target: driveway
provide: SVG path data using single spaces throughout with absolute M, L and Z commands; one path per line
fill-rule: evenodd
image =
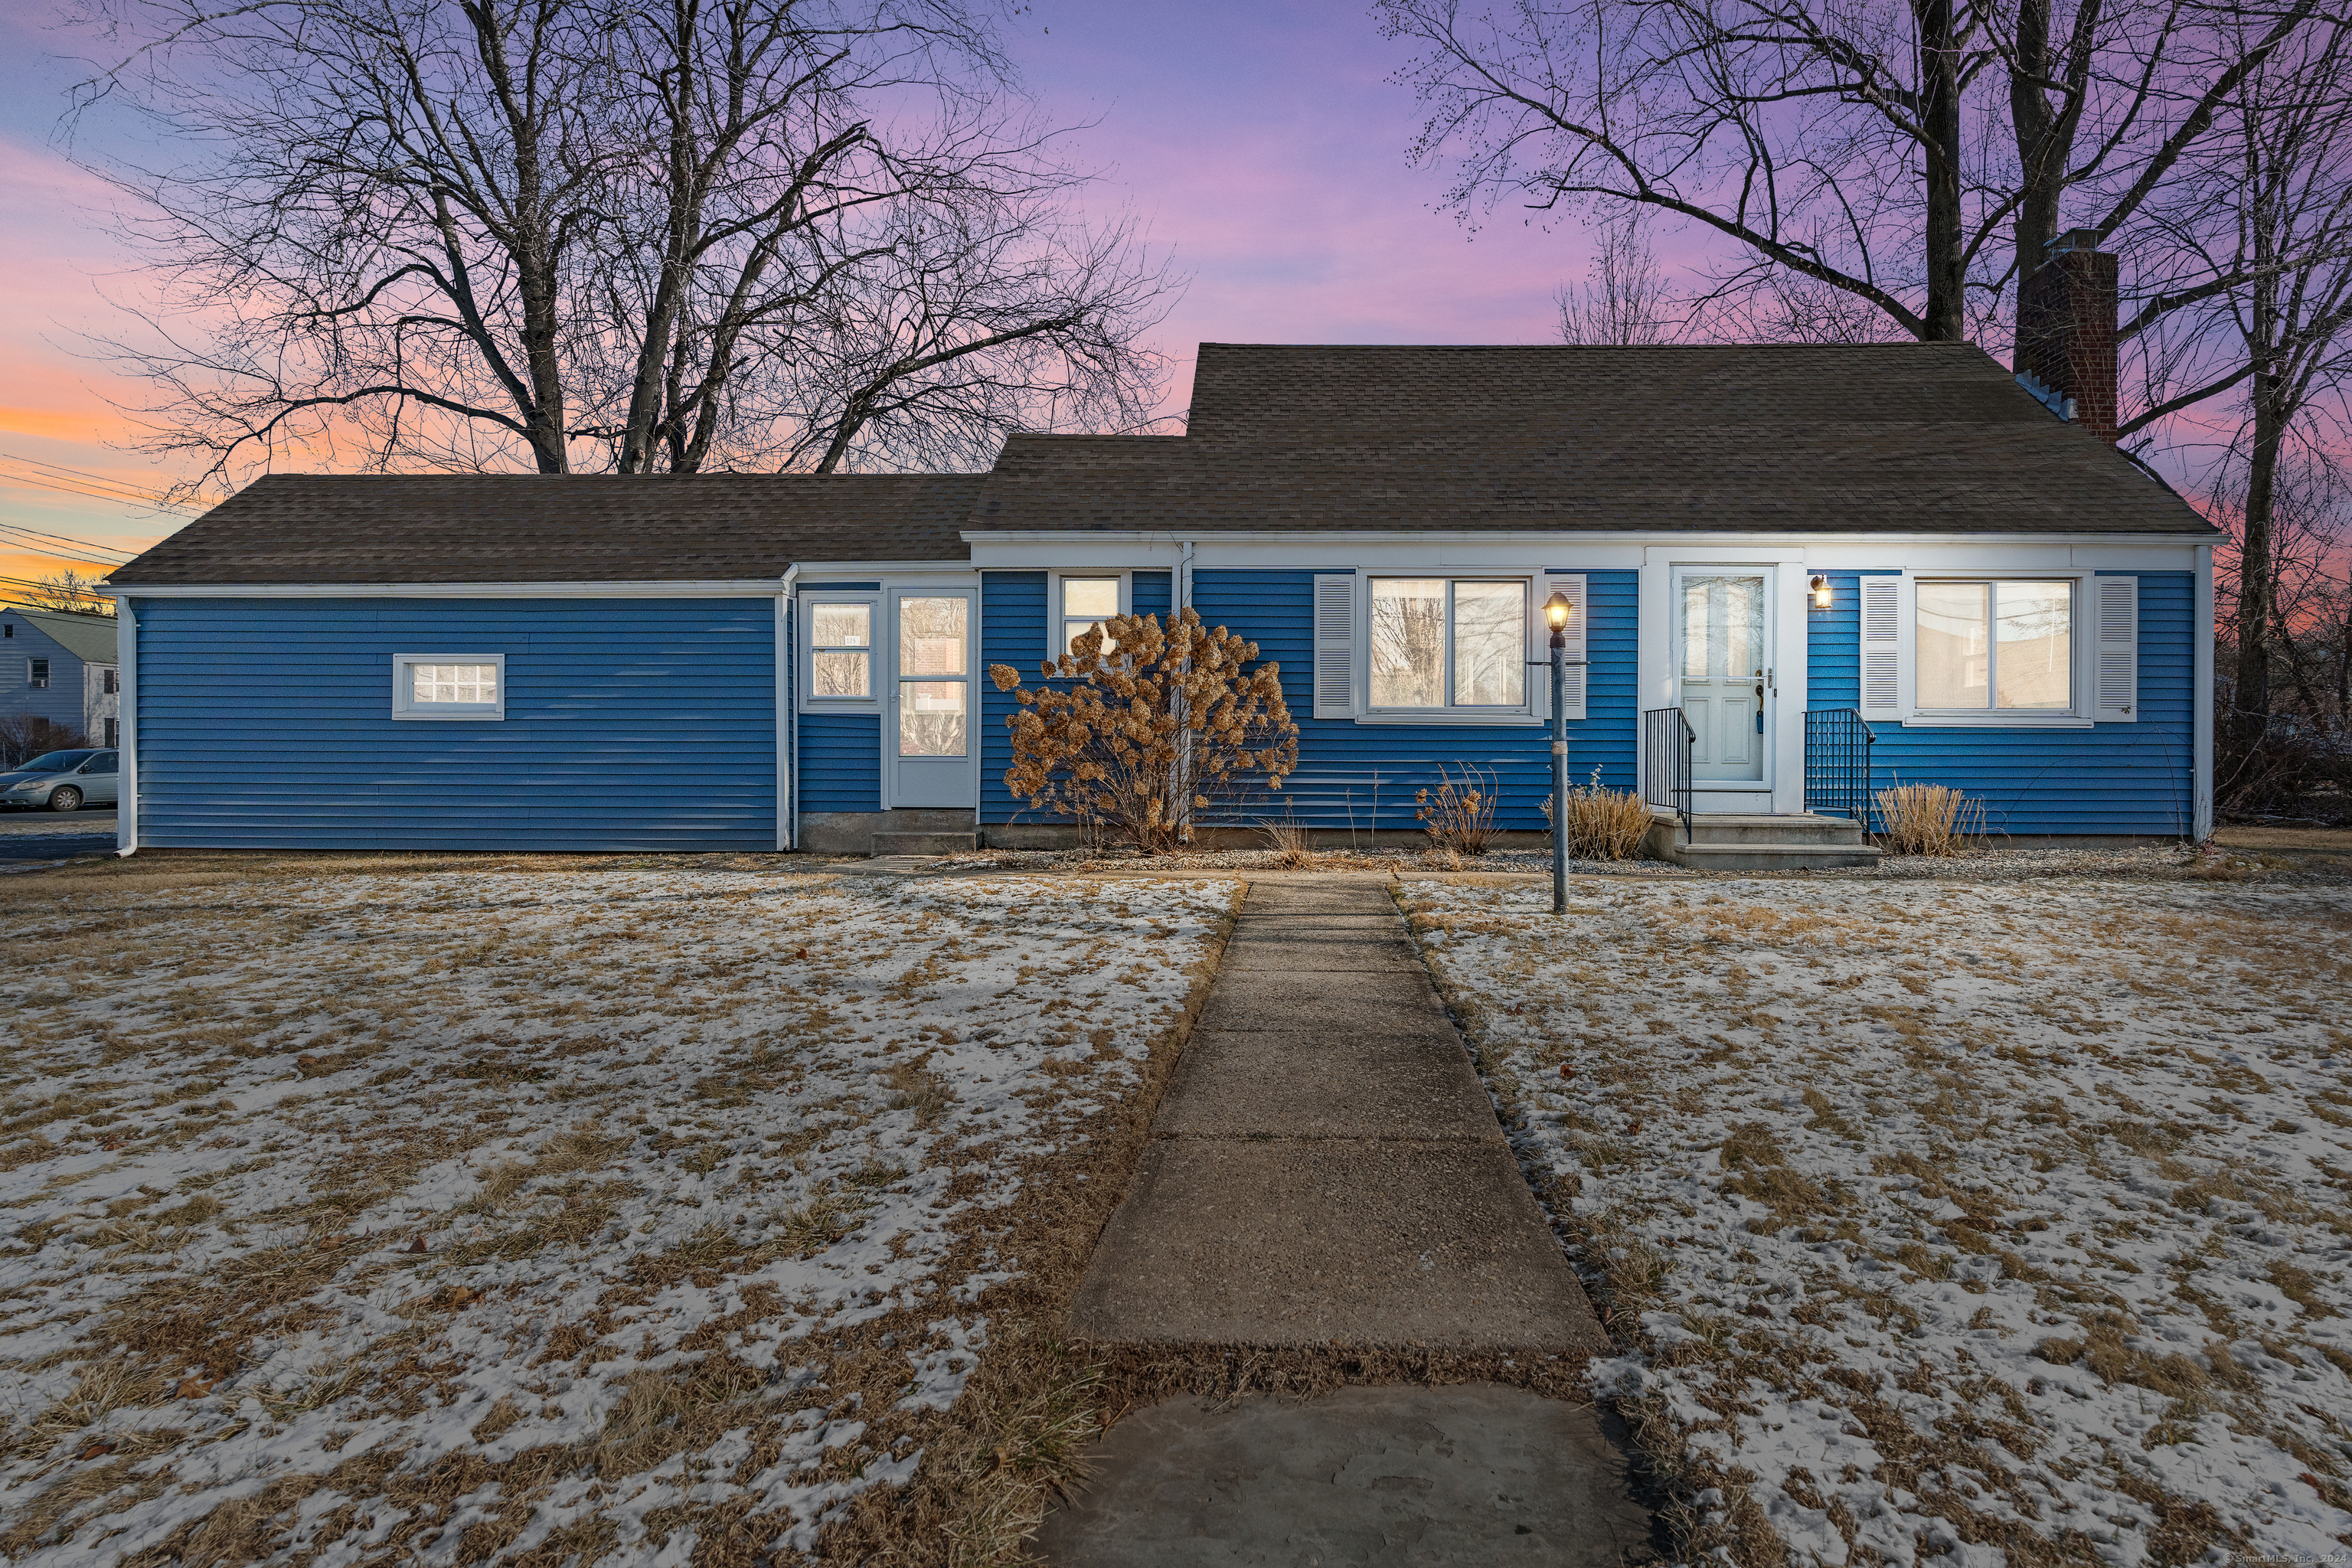
M 0 811 L 0 862 L 57 860 L 80 856 L 111 854 L 116 847 L 117 811 L 108 806 L 65 814 L 44 811 Z

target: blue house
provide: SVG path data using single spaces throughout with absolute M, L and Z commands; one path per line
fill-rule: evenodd
M 1300 735 L 1299 770 L 1278 796 L 1231 805 L 1229 823 L 1283 814 L 1332 833 L 1413 830 L 1413 792 L 1467 763 L 1494 777 L 1506 829 L 1542 830 L 1551 700 L 1539 606 L 1556 591 L 1577 604 L 1567 701 L 1573 773 L 1649 794 L 1675 857 L 1726 865 L 1809 863 L 1825 819 L 1895 782 L 1951 784 L 1985 803 L 1988 828 L 2025 838 L 2201 837 L 2210 826 L 2212 529 L 2167 487 L 2067 411 L 2085 392 L 2011 374 L 1971 345 L 1577 348 L 1202 346 L 1185 435 L 1013 437 L 985 475 L 266 478 L 113 575 L 124 628 L 125 847 L 881 851 L 1066 839 L 1006 794 L 1011 702 L 984 679 L 991 664 L 1034 669 L 1104 614 L 1194 609 L 1276 660 Z
M 116 745 L 120 716 L 119 669 L 116 620 L 103 616 L 0 606 L 0 720 L 37 719 L 85 737 L 90 743 L 109 747 Z

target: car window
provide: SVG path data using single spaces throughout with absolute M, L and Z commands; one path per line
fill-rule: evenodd
M 118 771 L 118 753 L 111 752 L 101 752 L 91 758 L 80 770 L 85 774 L 112 774 Z
M 62 751 L 44 754 L 20 765 L 16 771 L 22 773 L 64 773 L 71 770 L 93 753 L 87 751 Z

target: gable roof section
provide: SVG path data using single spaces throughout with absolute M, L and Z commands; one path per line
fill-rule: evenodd
M 117 623 L 112 616 L 37 610 L 11 605 L 7 611 L 44 633 L 85 664 L 114 665 L 119 662 Z
M 982 481 L 978 475 L 422 476 L 275 475 L 259 479 L 109 576 L 113 585 L 730 581 L 778 577 L 794 562 L 968 560 L 959 531 Z
M 1014 436 L 988 478 L 971 526 L 976 531 L 1076 530 L 1227 531 L 1458 530 L 2006 533 L 2056 531 L 2210 536 L 2214 531 L 2179 497 L 2083 428 L 2059 422 L 1973 344 L 1633 347 L 1629 348 L 1202 345 L 1189 431 L 1183 437 Z

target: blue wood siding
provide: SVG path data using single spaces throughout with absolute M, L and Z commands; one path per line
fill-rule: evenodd
M 1026 683 L 1036 683 L 1047 638 L 1047 577 L 1045 572 L 991 571 L 982 574 L 982 590 L 980 723 L 981 763 L 979 822 L 1007 824 L 1027 811 L 1025 799 L 1015 799 L 1004 788 L 1003 776 L 1012 764 L 1008 720 L 1019 708 L 1012 694 L 1000 692 L 986 673 L 992 665 L 1010 665 Z M 1036 820 L 1033 813 L 1021 819 Z
M 161 599 L 138 600 L 140 837 L 152 847 L 584 851 L 772 849 L 776 837 L 775 613 L 772 599 Z M 504 653 L 507 718 L 496 722 L 395 721 L 390 718 L 394 656 L 414 653 Z
M 14 636 L 0 639 L 0 717 L 37 717 L 79 732 L 85 727 L 87 679 L 85 662 L 34 623 L 11 615 L 0 614 L 0 623 L 14 626 Z M 31 683 L 33 660 L 47 660 L 47 686 L 37 687 Z M 93 743 L 102 742 L 103 735 L 92 736 Z
M 2137 574 L 2139 613 L 2138 721 L 2069 730 L 1906 728 L 1899 724 L 1874 724 L 1873 785 L 1880 790 L 1895 783 L 1946 784 L 1984 802 L 1987 827 L 1995 833 L 2185 835 L 2193 829 L 2195 578 L 2189 573 L 2145 573 Z M 1833 609 L 1809 612 L 1809 708 L 1851 707 L 1859 705 L 1859 579 L 1864 573 L 1832 573 Z
M 1137 571 L 1132 574 L 1130 593 L 1131 613 L 1139 616 L 1149 615 L 1159 616 L 1163 625 L 1167 622 L 1172 605 L 1172 574 L 1169 572 Z
M 802 812 L 875 812 L 882 809 L 879 798 L 880 719 L 877 713 L 803 713 L 799 720 L 798 765 L 800 770 L 798 805 Z

